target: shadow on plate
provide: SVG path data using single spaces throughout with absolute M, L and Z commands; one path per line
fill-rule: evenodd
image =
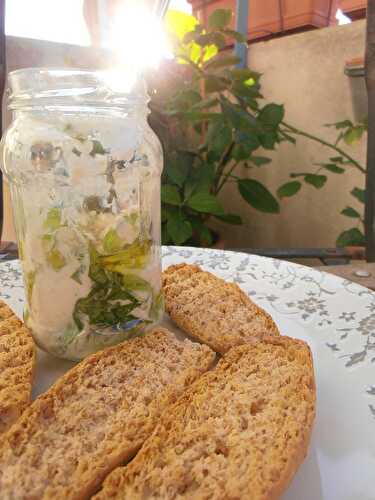
M 298 471 L 288 489 L 282 497 L 282 500 L 324 500 L 320 472 L 315 448 L 312 447 L 308 455 Z

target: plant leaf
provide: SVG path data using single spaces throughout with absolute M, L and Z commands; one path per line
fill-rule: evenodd
M 336 241 L 336 245 L 340 247 L 347 246 L 363 246 L 365 243 L 365 238 L 362 232 L 357 228 L 352 228 L 350 229 L 345 231 L 340 234 Z
M 208 109 L 218 104 L 218 100 L 217 97 L 208 97 L 210 98 L 203 99 L 199 102 L 193 106 L 193 109 Z
M 275 197 L 271 194 L 265 186 L 258 181 L 253 179 L 238 179 L 238 185 L 239 191 L 244 200 L 248 202 L 252 207 L 260 211 L 268 213 L 280 213 L 280 207 L 278 202 Z
M 237 161 L 248 160 L 250 155 L 251 151 L 247 150 L 242 144 L 236 144 L 233 149 L 232 154 L 233 159 Z
M 345 120 L 337 122 L 324 125 L 327 127 L 335 127 L 337 130 L 350 127 L 353 127 L 353 123 L 349 120 Z
M 234 129 L 239 130 L 247 130 L 253 132 L 257 131 L 258 125 L 256 119 L 249 113 L 243 109 L 239 106 L 232 103 L 223 97 L 221 100 L 221 105 L 222 111 L 226 118 L 232 125 Z
M 355 187 L 351 192 L 350 194 L 354 197 L 360 202 L 364 204 L 365 202 L 365 191 L 366 190 Z
M 283 105 L 280 105 L 272 103 L 263 107 L 259 114 L 259 119 L 265 124 L 270 125 L 274 127 L 277 127 L 283 119 L 285 113 Z
M 259 139 L 263 148 L 268 149 L 266 150 L 271 150 L 275 149 L 275 145 L 278 141 L 278 136 L 276 132 L 272 131 L 267 131 L 259 136 Z
M 328 178 L 324 175 L 312 174 L 306 174 L 304 177 L 305 182 L 313 186 L 318 189 L 322 188 L 326 182 Z
M 220 33 L 216 31 L 217 32 L 206 32 L 202 34 L 196 38 L 196 43 L 200 45 L 201 47 L 205 49 L 205 55 L 209 52 L 214 52 L 213 55 L 215 55 L 218 53 L 218 49 L 225 47 L 226 43 L 226 39 L 224 34 Z M 204 61 L 209 59 L 209 57 L 204 57 L 203 60 Z
M 297 181 L 292 181 L 286 183 L 279 187 L 277 191 L 279 198 L 290 197 L 298 193 L 301 188 L 301 182 Z
M 227 125 L 225 121 L 219 121 L 215 122 L 210 122 L 207 133 L 207 139 L 206 141 L 208 148 L 212 150 L 220 156 L 222 155 L 232 141 L 232 132 L 231 128 Z
M 341 156 L 337 156 L 335 157 L 331 157 L 330 160 L 331 162 L 336 163 L 343 163 L 343 157 Z
M 260 87 L 258 83 L 257 85 L 253 79 L 250 79 L 244 82 L 240 81 L 235 81 L 232 86 L 231 90 L 234 95 L 241 98 L 241 99 L 246 101 L 249 105 L 254 102 L 256 103 L 256 99 L 263 97 L 260 92 Z
M 176 153 L 171 156 L 166 164 L 165 170 L 167 175 L 170 180 L 178 186 L 182 187 L 187 177 L 189 170 L 192 166 L 192 162 L 191 155 L 182 152 L 176 151 Z
M 248 68 L 234 68 L 231 72 L 231 77 L 239 81 L 244 82 L 250 79 L 251 79 L 257 82 L 260 79 L 261 75 L 260 73 L 253 71 Z
M 223 215 L 216 215 L 215 217 L 220 220 L 229 224 L 236 225 L 242 225 L 243 223 L 242 219 L 239 215 L 235 214 L 225 214 Z
M 194 121 L 200 121 L 205 120 L 205 121 L 222 118 L 222 115 L 219 113 L 206 112 L 196 111 L 188 111 L 183 113 L 183 117 L 189 120 Z
M 345 169 L 336 165 L 337 164 L 330 163 L 332 164 L 323 164 L 322 166 L 327 170 L 333 173 L 335 173 L 340 174 L 345 172 Z
M 197 169 L 196 167 L 188 178 L 185 183 L 184 190 L 184 196 L 185 200 L 189 199 L 194 193 L 199 192 L 205 192 L 209 193 L 214 181 L 216 171 L 214 163 L 201 163 Z
M 193 106 L 201 101 L 201 97 L 199 93 L 194 90 L 190 89 L 178 93 L 173 100 L 173 106 L 179 110 L 184 111 L 184 110 L 189 111 L 191 108 Z
M 270 158 L 259 156 L 251 156 L 248 160 L 257 166 L 262 166 L 271 163 L 272 160 Z
M 344 134 L 343 138 L 346 144 L 351 145 L 361 139 L 363 134 L 365 130 L 363 126 L 355 126 L 355 127 L 348 129 Z
M 194 39 L 197 44 L 203 48 L 214 47 L 216 50 L 216 54 L 218 51 L 218 47 L 221 48 L 225 46 L 226 42 L 225 37 L 222 33 L 214 32 L 209 33 L 205 32 L 198 35 L 196 35 Z
M 256 134 L 250 132 L 236 131 L 235 136 L 236 146 L 234 147 L 232 155 L 234 159 L 239 160 L 237 161 L 249 159 L 252 152 L 259 148 L 260 144 L 259 140 Z
M 185 217 L 185 216 L 178 211 L 168 214 L 167 229 L 168 233 L 174 244 L 180 245 L 190 238 L 192 235 L 192 228 L 191 224 Z
M 188 200 L 187 205 L 198 212 L 207 213 L 215 215 L 223 215 L 224 211 L 222 207 L 215 196 L 209 193 L 205 192 L 199 192 L 192 195 L 190 199 Z
M 177 187 L 170 185 L 166 184 L 161 186 L 161 198 L 162 202 L 173 205 L 180 205 L 182 200 L 181 199 L 180 193 L 178 191 Z
M 213 239 L 213 235 L 211 230 L 198 218 L 192 218 L 191 220 L 191 224 L 193 228 L 193 232 L 196 233 L 194 236 L 198 236 L 199 240 L 199 244 L 202 246 L 208 246 L 212 245 Z
M 220 68 L 228 66 L 233 66 L 237 65 L 240 61 L 240 60 L 241 59 L 236 56 L 232 55 L 224 55 L 221 52 L 211 59 L 204 65 L 206 70 L 208 70 Z
M 227 89 L 230 86 L 231 82 L 225 78 L 216 76 L 214 75 L 207 75 L 204 80 L 205 92 L 207 93 L 220 92 Z
M 168 233 L 167 227 L 167 223 L 166 222 L 162 224 L 161 229 L 161 237 L 162 243 L 163 245 L 167 245 L 171 243 L 170 237 Z
M 238 32 L 234 30 L 230 29 L 226 28 L 228 29 L 223 30 L 223 33 L 227 36 L 234 38 L 236 42 L 240 43 L 247 44 L 247 37 L 241 33 Z
M 208 21 L 208 25 L 211 30 L 222 29 L 229 25 L 232 19 L 232 13 L 231 9 L 217 9 L 210 15 Z
M 161 209 L 161 221 L 162 223 L 166 222 L 167 218 L 168 215 L 167 210 L 165 206 L 162 206 Z
M 218 53 L 218 49 L 216 44 L 212 44 L 207 46 L 206 46 L 204 50 L 203 62 L 209 61 L 210 60 Z
M 178 40 L 183 40 L 186 34 L 194 31 L 199 22 L 195 17 L 184 12 L 172 9 L 169 9 L 166 14 L 164 19 L 165 21 L 166 30 L 170 33 L 174 35 Z
M 351 207 L 347 207 L 341 211 L 341 215 L 342 214 L 348 217 L 355 218 L 360 218 L 360 215 L 358 211 Z

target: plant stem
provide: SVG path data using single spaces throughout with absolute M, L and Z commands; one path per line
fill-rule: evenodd
M 284 122 L 281 123 L 287 128 L 289 133 L 290 133 L 308 138 L 325 146 L 335 151 L 345 158 L 362 173 L 365 174 L 366 172 L 365 168 L 352 157 L 343 150 L 337 146 L 326 141 L 325 140 L 311 134 L 302 131 Z
M 233 174 L 232 173 L 237 166 L 239 162 L 235 162 L 234 164 L 225 175 L 224 175 L 222 180 L 216 191 L 216 193 L 217 195 L 224 186 L 229 179 L 231 177 L 235 177 L 231 175 Z M 237 177 L 236 178 L 237 180 Z
M 201 68 L 188 57 L 181 54 L 177 56 L 179 57 L 178 58 L 182 59 L 187 63 L 196 71 L 201 75 L 202 75 L 203 77 L 204 73 Z
M 221 178 L 224 172 L 226 166 L 231 157 L 232 152 L 235 145 L 235 144 L 236 143 L 232 142 L 231 143 L 226 151 L 222 156 L 222 157 L 219 162 L 216 173 L 215 184 L 214 193 L 217 194 Z

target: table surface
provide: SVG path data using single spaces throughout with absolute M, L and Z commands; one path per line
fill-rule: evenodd
M 368 263 L 359 259 L 358 261 L 353 261 L 349 264 L 328 266 L 320 266 L 316 268 L 322 271 L 333 274 L 342 278 L 348 280 L 352 281 L 362 286 L 364 286 L 372 290 L 375 290 L 375 263 Z

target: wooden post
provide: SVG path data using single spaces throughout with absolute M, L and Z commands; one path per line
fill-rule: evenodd
M 5 85 L 6 77 L 6 49 L 5 26 L 5 0 L 0 0 L 0 139 L 3 131 L 2 129 L 3 111 L 3 97 Z M 3 226 L 3 177 L 0 169 L 0 243 L 1 241 Z
M 366 43 L 365 66 L 365 75 L 368 98 L 368 131 L 367 154 L 367 162 L 365 204 L 365 226 L 366 248 L 366 257 L 368 262 L 375 262 L 375 0 L 369 0 L 367 10 L 367 26 Z

